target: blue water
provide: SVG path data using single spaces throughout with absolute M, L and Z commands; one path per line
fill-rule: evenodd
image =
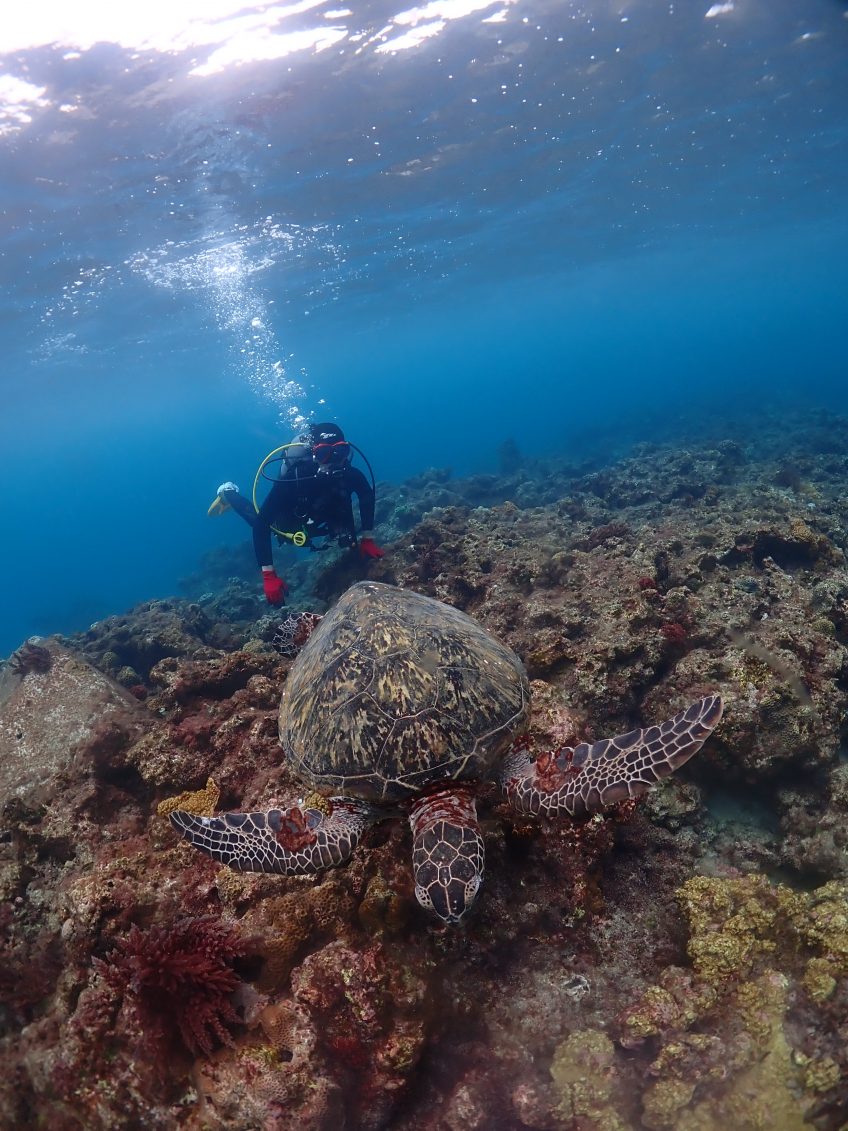
M 498 446 L 510 436 L 527 452 L 615 454 L 619 444 L 725 419 L 756 430 L 758 408 L 818 404 L 845 411 L 844 307 L 848 275 L 848 20 L 845 5 L 830 0 L 591 4 L 444 0 L 405 12 L 385 4 L 207 5 L 204 26 L 177 1 L 147 25 L 140 10 L 130 31 L 84 2 L 57 17 L 35 2 L 0 31 L 0 261 L 3 273 L 0 450 L 4 538 L 0 569 L 0 656 L 31 634 L 72 631 L 141 600 L 172 594 L 208 548 L 244 540 L 243 524 L 205 517 L 217 484 L 230 477 L 246 487 L 261 456 L 289 438 L 298 418 L 335 418 L 368 454 L 379 479 L 397 479 L 431 465 L 495 472 Z

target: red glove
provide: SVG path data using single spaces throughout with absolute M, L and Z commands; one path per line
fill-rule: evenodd
M 385 551 L 378 546 L 370 537 L 365 537 L 360 540 L 359 547 L 360 556 L 364 558 L 377 559 L 384 557 Z
M 289 589 L 288 585 L 280 578 L 279 578 L 274 570 L 263 570 L 262 575 L 264 593 L 268 602 L 273 605 L 281 605 L 285 604 L 285 599 Z

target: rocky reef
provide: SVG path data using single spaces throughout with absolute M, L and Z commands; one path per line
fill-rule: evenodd
M 178 596 L 118 614 L 75 637 L 31 640 L 0 668 L 0 1066 L 0 1126 L 76 1131 L 129 1128 L 344 1131 L 838 1131 L 848 1126 L 848 768 L 848 421 L 807 417 L 763 421 L 752 438 L 730 433 L 638 448 L 608 463 L 526 460 L 514 443 L 502 446 L 500 474 L 459 480 L 440 468 L 380 489 L 378 536 L 389 552 L 368 575 L 438 597 L 469 612 L 522 656 L 534 687 L 533 736 L 543 750 L 665 718 L 701 693 L 721 691 L 726 717 L 699 756 L 649 796 L 583 822 L 547 823 L 512 815 L 492 790 L 481 804 L 488 860 L 485 885 L 468 926 L 454 931 L 434 926 L 414 901 L 406 825 L 389 821 L 370 830 L 348 867 L 311 878 L 231 873 L 179 841 L 166 817 L 175 806 L 206 814 L 300 795 L 276 738 L 277 699 L 291 662 L 270 647 L 279 616 L 261 602 L 246 553 L 217 551 Z M 366 567 L 334 552 L 293 558 L 285 568 L 295 607 L 322 610 Z

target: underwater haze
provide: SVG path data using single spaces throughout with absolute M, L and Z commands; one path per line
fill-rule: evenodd
M 845 411 L 845 298 L 848 281 L 848 10 L 833 0 L 575 3 L 552 0 L 436 0 L 413 9 L 381 3 L 193 3 L 58 6 L 35 0 L 0 28 L 0 260 L 3 272 L 0 473 L 4 497 L 0 655 L 31 635 L 74 631 L 137 602 L 174 593 L 211 547 L 245 540 L 242 524 L 205 515 L 218 483 L 231 478 L 247 490 L 259 460 L 307 420 L 336 419 L 370 459 L 378 479 L 397 481 L 428 466 L 450 466 L 456 474 L 498 470 L 497 449 L 510 438 L 527 454 L 615 454 L 620 445 L 733 422 L 756 430 L 758 409 L 815 405 Z

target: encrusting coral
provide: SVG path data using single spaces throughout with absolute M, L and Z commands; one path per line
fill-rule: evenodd
M 220 797 L 220 789 L 210 776 L 202 790 L 192 791 L 186 791 L 174 797 L 168 798 L 160 802 L 157 806 L 157 813 L 163 816 L 168 816 L 174 809 L 182 809 L 191 813 L 203 816 L 210 816 L 214 814 Z

